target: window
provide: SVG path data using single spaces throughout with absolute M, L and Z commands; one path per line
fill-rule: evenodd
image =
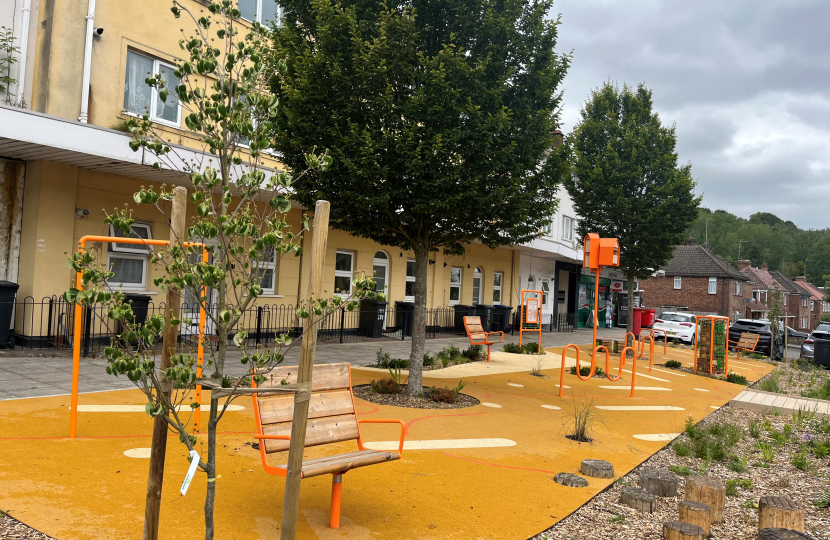
M 710 279 L 709 277 L 708 289 L 708 293 L 711 294 L 716 294 L 717 292 L 717 278 L 711 277 Z
M 481 304 L 481 294 L 482 272 L 480 267 L 476 267 L 474 271 L 473 286 L 473 292 L 472 305 L 475 306 Z
M 150 247 L 145 244 L 109 243 L 107 266 L 115 275 L 108 281 L 109 285 L 117 288 L 142 290 L 146 288 L 146 281 L 148 258 Z M 110 236 L 130 238 L 152 239 L 151 232 L 149 224 L 137 223 L 132 225 L 131 234 L 125 235 L 121 229 L 110 225 Z
M 415 288 L 416 278 L 415 276 L 416 272 L 415 265 L 415 261 L 411 259 L 407 259 L 406 273 L 405 296 L 405 301 L 410 302 L 414 302 L 415 297 L 414 286 Z
M 282 17 L 282 8 L 273 0 L 239 0 L 238 7 L 242 18 L 252 22 L 257 21 L 262 24 L 266 24 L 270 22 L 275 22 L 279 23 Z
M 741 284 L 740 280 L 735 280 L 735 295 L 741 295 Z
M 815 301 L 811 301 L 810 305 L 811 311 L 815 311 Z
M 264 294 L 276 294 L 276 254 L 273 246 L 269 246 L 263 251 L 262 260 L 257 263 L 259 268 L 263 270 L 261 274 L 260 286 L 262 287 Z
M 148 114 L 151 120 L 176 127 L 180 127 L 181 113 L 181 106 L 176 96 L 175 87 L 179 85 L 179 79 L 174 75 L 175 67 L 159 60 L 148 57 L 132 51 L 128 51 L 127 56 L 123 107 L 126 112 L 138 115 Z M 149 86 L 145 81 L 148 76 L 160 76 L 166 83 L 165 87 L 169 90 L 166 102 L 162 102 L 158 94 L 158 90 Z
M 548 305 L 549 291 L 549 283 L 546 279 L 541 281 L 541 286 L 543 294 L 542 299 L 542 306 L 545 307 Z
M 682 277 L 678 276 L 674 276 L 674 289 L 679 290 L 681 289 L 682 283 Z
M 373 261 L 373 279 L 375 283 L 375 292 L 387 294 L 387 287 L 389 263 L 387 253 L 381 250 L 375 253 Z
M 454 305 L 459 303 L 461 294 L 462 270 L 460 267 L 451 267 L 450 292 L 449 304 Z
M 801 303 L 802 307 L 806 307 L 807 305 L 807 300 L 806 296 L 802 296 L 802 301 Z
M 806 329 L 807 327 L 807 318 L 802 317 L 801 322 L 802 320 L 801 325 L 802 329 Z
M 573 217 L 563 216 L 563 220 L 562 239 L 566 241 L 573 241 L 574 223 Z
M 541 231 L 543 236 L 550 236 L 552 231 L 552 225 L 553 224 L 549 223 L 541 227 Z
M 493 305 L 501 305 L 501 298 L 502 284 L 503 274 L 500 272 L 494 272 L 493 299 Z
M 342 250 L 337 250 L 335 262 L 335 281 L 334 285 L 336 294 L 342 297 L 348 297 L 351 292 L 353 273 L 354 252 Z
M 784 293 L 783 292 L 782 297 L 783 305 L 786 306 L 788 305 L 788 294 Z

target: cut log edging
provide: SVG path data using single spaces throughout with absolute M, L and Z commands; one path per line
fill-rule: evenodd
M 640 471 L 640 480 L 639 484 L 642 489 L 653 495 L 661 497 L 673 497 L 677 495 L 678 481 L 672 472 L 662 469 L 645 468 Z

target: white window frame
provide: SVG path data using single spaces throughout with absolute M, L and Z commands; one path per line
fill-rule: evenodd
M 708 283 L 708 294 L 717 294 L 717 278 L 715 277 L 710 277 Z M 714 286 L 714 291 L 713 288 L 713 284 Z
M 406 282 L 416 283 L 416 275 L 411 276 L 410 277 L 407 272 L 406 277 Z M 412 295 L 406 295 L 405 293 L 404 301 L 409 302 L 414 302 L 415 298 L 414 294 Z M 415 259 L 407 259 L 407 271 L 410 261 L 415 268 L 414 273 L 417 273 L 416 263 Z M 413 286 L 413 293 L 414 291 L 414 284 Z
M 815 301 L 812 301 L 811 299 L 810 305 L 810 309 L 811 311 L 815 311 Z
M 807 307 L 807 300 L 806 296 L 802 296 L 801 306 L 803 307 Z
M 107 261 L 107 268 L 108 270 L 112 268 L 112 259 L 130 259 L 142 261 L 142 279 L 140 283 L 123 283 L 112 281 L 107 281 L 108 285 L 125 290 L 140 291 L 146 290 L 148 267 L 148 256 L 145 254 L 141 254 L 118 252 L 108 252 Z
M 735 295 L 741 295 L 741 281 L 736 279 L 735 282 Z
M 548 305 L 548 301 L 550 298 L 550 281 L 547 279 L 542 279 L 540 283 L 540 288 L 542 292 L 542 307 L 547 309 Z
M 261 19 L 262 10 L 262 6 L 263 2 L 272 0 L 256 0 L 256 7 L 255 18 L 260 24 L 264 24 Z M 277 21 L 275 21 L 278 26 L 282 26 L 283 12 L 282 6 L 277 3 L 277 9 L 276 13 Z M 255 22 L 247 19 L 240 15 L 241 19 L 248 22 Z
M 151 246 L 144 244 L 127 244 L 124 246 L 118 246 L 116 242 L 109 242 L 109 251 L 117 253 L 126 253 L 146 255 L 152 251 Z M 147 240 L 152 240 L 152 229 L 149 223 L 135 222 L 130 229 L 145 229 L 147 232 Z M 114 237 L 117 236 L 115 225 L 109 224 L 110 236 Z M 123 232 L 120 228 L 117 232 Z M 136 234 L 139 238 L 141 237 Z
M 493 293 L 493 305 L 501 305 L 502 292 L 503 282 L 504 277 L 502 272 L 494 272 Z M 499 285 L 496 285 L 496 278 L 499 277 L 498 281 Z M 498 300 L 496 300 L 496 291 L 498 291 Z
M 674 280 L 673 287 L 674 290 L 681 290 L 682 286 L 682 277 L 680 276 L 674 276 Z
M 483 288 L 484 274 L 482 268 L 478 265 L 474 270 L 472 289 L 472 294 L 473 294 L 471 302 L 473 306 L 481 305 L 483 302 Z M 476 298 L 476 292 L 475 281 L 478 277 L 478 298 Z
M 462 288 L 463 280 L 463 267 L 452 266 L 450 273 L 450 293 L 448 303 L 448 305 L 456 305 L 460 303 L 461 299 Z M 457 269 L 459 272 L 459 280 L 457 283 L 453 283 L 452 271 Z M 458 288 L 458 300 L 452 300 L 452 289 Z
M 551 236 L 552 230 L 552 223 L 548 223 L 548 224 L 542 226 L 541 229 L 542 236 Z
M 574 227 L 575 221 L 573 217 L 563 215 L 562 226 L 562 240 L 567 241 L 573 241 L 574 237 Z
M 783 293 L 782 296 L 783 306 L 787 306 L 788 304 L 788 296 L 790 296 L 786 293 Z
M 337 249 L 336 254 L 350 255 L 350 266 L 349 270 L 337 270 L 335 265 L 335 278 L 340 277 L 347 277 L 349 280 L 349 290 L 344 292 L 337 292 L 335 286 L 335 294 L 343 298 L 347 298 L 350 296 L 353 285 L 354 273 L 354 263 L 355 253 L 354 251 Z
M 257 263 L 258 268 L 266 270 L 271 269 L 272 271 L 272 286 L 268 288 L 263 287 L 263 294 L 272 295 L 276 294 L 277 266 L 276 260 L 277 256 L 276 250 L 274 250 L 274 255 L 270 262 L 264 260 Z M 264 272 L 260 275 L 264 278 Z
M 172 122 L 154 114 L 158 101 L 158 88 L 151 88 L 150 110 L 147 112 L 151 121 L 179 129 L 181 127 L 182 107 L 182 103 L 178 98 L 174 88 L 166 86 L 170 96 L 177 100 L 177 120 Z M 130 48 L 128 52 L 145 58 L 153 61 L 152 76 L 158 75 L 160 71 L 160 67 L 163 66 L 175 72 L 176 67 L 168 62 L 163 61 L 157 58 L 144 54 Z M 141 117 L 144 113 L 123 109 L 122 113 L 130 116 Z

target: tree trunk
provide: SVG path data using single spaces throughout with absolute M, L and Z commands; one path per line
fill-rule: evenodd
M 205 540 L 213 540 L 214 536 L 214 508 L 215 504 L 216 470 L 216 438 L 218 406 L 218 399 L 211 399 L 208 426 L 208 456 L 206 462 L 208 466 L 207 475 L 207 483 L 206 498 L 204 507 L 205 521 Z
M 416 279 L 415 286 L 412 340 L 407 391 L 408 395 L 416 395 L 422 392 L 422 381 L 423 359 L 425 344 L 426 320 L 427 280 L 427 274 L 429 259 L 429 251 L 425 243 L 415 248 Z

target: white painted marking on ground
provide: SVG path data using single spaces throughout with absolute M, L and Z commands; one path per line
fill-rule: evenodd
M 515 383 L 507 383 L 507 385 L 515 387 L 524 388 L 524 385 Z
M 635 386 L 635 390 L 654 391 L 673 391 L 668 388 L 658 387 Z M 619 390 L 630 390 L 632 387 L 624 385 L 625 386 L 600 386 L 598 387 L 604 389 Z
M 151 448 L 133 448 L 135 449 L 130 449 L 123 452 L 126 457 L 134 458 L 149 459 L 151 456 Z
M 616 411 L 682 411 L 686 409 L 674 406 L 650 406 L 638 405 L 636 406 L 596 406 L 596 409 Z
M 146 412 L 145 405 L 78 405 L 78 412 L 103 412 L 126 413 Z M 231 404 L 227 407 L 227 411 L 240 411 L 245 409 L 245 406 Z M 202 412 L 209 412 L 211 405 L 201 405 Z M 184 411 L 186 412 L 190 410 L 189 406 L 178 406 L 178 411 Z
M 664 373 L 682 377 L 686 377 L 688 375 L 673 371 L 669 371 L 656 368 L 653 368 L 654 371 L 656 371 Z
M 571 387 L 567 385 L 565 385 L 561 388 L 568 389 L 572 388 Z M 555 387 L 559 388 L 561 386 L 557 384 L 553 386 L 555 386 Z
M 637 434 L 633 435 L 633 437 L 640 440 L 657 442 L 662 441 L 670 441 L 674 439 L 680 435 L 680 433 L 665 433 L 663 434 Z
M 656 380 L 662 382 L 670 382 L 672 381 L 652 376 L 638 372 L 637 373 L 637 377 L 641 377 Z M 624 369 L 623 368 L 623 372 L 631 374 L 632 373 L 630 370 Z
M 746 366 L 750 368 L 757 369 L 759 369 L 761 366 L 750 364 L 749 364 L 735 360 L 731 360 L 729 364 L 736 364 Z
M 716 409 L 716 410 L 720 408 L 721 407 L 715 406 L 709 406 L 710 408 L 715 409 Z
M 540 407 L 552 410 L 561 410 L 561 408 L 557 406 L 544 404 Z
M 694 390 L 702 392 L 709 392 L 709 390 L 705 389 L 697 388 L 693 388 Z
M 457 439 L 435 440 L 408 440 L 404 442 L 404 450 L 430 450 L 453 449 L 487 448 L 506 447 L 516 446 L 516 442 L 508 439 L 498 438 L 480 438 L 476 439 Z M 364 443 L 364 446 L 369 449 L 381 451 L 391 451 L 399 449 L 399 441 L 380 441 L 378 442 L 370 442 Z
M 497 408 L 502 408 L 502 406 L 498 404 L 486 402 L 481 402 L 481 405 L 488 407 Z

